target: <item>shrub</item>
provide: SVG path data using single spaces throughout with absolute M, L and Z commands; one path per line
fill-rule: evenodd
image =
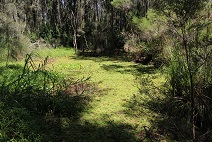
M 31 55 L 27 55 L 25 61 L 24 67 L 17 65 L 10 65 L 4 68 L 3 67 L 0 69 L 1 73 L 0 79 L 2 83 L 0 87 L 0 122 L 0 140 L 5 141 L 51 141 L 51 137 L 46 135 L 52 130 L 48 130 L 48 128 L 51 125 L 56 125 L 54 121 L 62 117 L 71 117 L 76 118 L 84 108 L 87 101 L 87 95 L 85 95 L 90 88 L 89 87 L 87 91 L 84 87 L 80 88 L 80 86 L 86 86 L 87 79 L 83 79 L 75 82 L 70 79 L 66 80 L 61 76 L 57 73 L 50 71 L 45 68 L 48 58 L 45 59 L 43 63 L 37 67 L 34 63 Z M 76 86 L 76 89 L 68 92 L 65 91 L 72 85 Z M 58 129 L 62 126 L 56 126 Z

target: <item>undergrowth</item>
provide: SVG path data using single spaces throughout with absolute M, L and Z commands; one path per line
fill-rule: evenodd
M 88 96 L 88 90 L 91 90 L 92 86 L 87 83 L 89 78 L 80 79 L 74 82 L 71 78 L 64 80 L 64 76 L 55 72 L 46 69 L 47 62 L 48 58 L 45 59 L 42 64 L 36 65 L 33 60 L 31 54 L 27 54 L 24 66 L 11 64 L 7 66 L 1 66 L 0 70 L 1 74 L 0 79 L 1 83 L 0 90 L 0 135 L 0 141 L 55 141 L 56 135 L 54 131 L 61 128 L 61 127 L 58 123 L 62 117 L 66 117 L 77 118 L 80 116 L 80 112 L 84 109 L 89 97 Z
M 139 77 L 154 76 L 157 74 L 153 66 L 144 66 L 109 57 L 88 57 L 76 56 L 71 53 L 73 51 L 68 51 L 65 57 L 59 53 L 55 53 L 54 57 L 50 56 L 43 61 L 39 61 L 34 55 L 27 55 L 26 61 L 24 66 L 12 63 L 5 67 L 1 64 L 1 74 L 0 78 L 1 82 L 1 101 L 5 109 L 1 110 L 17 109 L 26 114 L 20 120 L 18 115 L 11 113 L 3 115 L 2 120 L 6 118 L 7 121 L 1 121 L 2 127 L 2 141 L 7 141 L 11 140 L 18 141 L 89 141 L 95 142 L 102 141 L 114 142 L 119 141 L 133 142 L 142 140 L 146 141 L 151 140 L 161 140 L 166 138 L 157 135 L 160 134 L 155 127 L 151 126 L 151 122 L 157 118 L 156 113 L 143 105 L 149 98 L 142 95 L 140 99 L 138 98 L 139 94 L 137 87 L 138 83 L 134 80 Z M 17 117 L 17 121 L 15 120 L 17 125 L 25 125 L 23 129 L 13 124 L 9 125 L 10 124 L 7 118 L 12 118 Z M 158 75 L 154 78 L 155 84 L 159 84 L 162 78 Z M 48 52 L 60 52 L 59 49 L 54 49 Z M 10 133 L 16 133 L 16 135 L 10 135 Z M 44 52 L 38 49 L 37 52 Z M 25 132 L 25 128 L 30 131 Z M 44 56 L 47 54 L 38 56 L 40 57 Z M 88 79 L 86 76 L 92 76 Z M 60 49 L 64 51 L 67 49 Z M 35 61 L 33 57 L 37 59 Z
M 174 88 L 172 83 L 177 83 L 172 79 L 181 80 L 179 76 L 186 74 L 179 74 L 174 76 L 170 76 L 167 72 L 171 69 L 165 68 L 161 71 L 164 73 L 159 76 L 158 75 L 148 76 L 144 76 L 139 78 L 140 85 L 141 85 L 139 90 L 141 95 L 136 95 L 131 99 L 131 103 L 134 113 L 135 114 L 146 108 L 151 112 L 157 114 L 155 119 L 150 120 L 152 126 L 144 128 L 145 131 L 142 133 L 145 137 L 150 138 L 149 140 L 155 140 L 157 141 L 165 138 L 166 140 L 175 141 L 191 141 L 192 137 L 192 134 L 190 130 L 191 126 L 191 118 L 188 113 L 191 111 L 189 98 L 186 94 L 186 86 L 182 84 L 186 84 L 185 82 L 181 81 L 177 87 L 181 84 L 180 89 Z M 200 98 L 196 98 L 195 102 L 200 106 L 194 106 L 198 113 L 196 113 L 197 117 L 195 123 L 201 125 L 197 125 L 197 141 L 204 141 L 211 140 L 211 125 L 207 125 L 208 129 L 203 129 L 202 127 L 207 124 L 210 124 L 211 116 L 209 111 L 211 106 L 209 103 L 212 100 L 208 97 L 205 101 L 206 98 L 202 97 Z M 174 90 L 176 94 L 176 91 L 181 91 L 185 94 L 180 96 L 173 93 Z M 164 75 L 164 79 L 161 78 L 163 74 Z M 178 67 L 176 70 L 180 72 Z M 196 86 L 195 89 L 199 89 Z M 139 104 L 136 106 L 133 104 Z M 148 137 L 147 136 L 146 132 L 148 133 Z M 204 117 L 200 116 L 203 115 Z

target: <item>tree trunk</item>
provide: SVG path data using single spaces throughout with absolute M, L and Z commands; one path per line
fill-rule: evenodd
M 77 44 L 77 32 L 78 31 L 74 30 L 74 38 L 73 43 L 75 50 L 75 54 L 77 54 L 77 49 L 78 51 Z
M 190 87 L 190 92 L 191 108 L 191 112 L 192 128 L 192 140 L 195 141 L 196 137 L 195 121 L 195 99 L 194 92 L 193 77 L 192 71 L 190 57 L 191 59 L 190 55 L 190 51 L 191 52 L 188 46 L 186 34 L 186 27 L 184 26 L 182 30 L 183 41 L 183 45 L 185 50 L 186 56 L 185 54 L 186 58 L 186 62 L 189 75 Z

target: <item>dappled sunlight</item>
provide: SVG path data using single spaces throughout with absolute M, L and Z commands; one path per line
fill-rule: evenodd
M 131 142 L 139 141 L 141 138 L 140 132 L 143 131 L 144 127 L 151 127 L 151 122 L 154 118 L 154 114 L 141 104 L 138 103 L 131 99 L 140 93 L 138 88 L 139 84 L 138 78 L 141 76 L 154 75 L 156 71 L 152 65 L 146 66 L 129 62 L 122 61 L 111 57 L 98 57 L 99 61 L 97 61 L 91 57 L 85 57 L 88 59 L 78 59 L 77 55 L 72 54 L 70 58 L 69 56 L 48 57 L 53 61 L 49 63 L 47 58 L 45 66 L 46 71 L 50 72 L 54 71 L 56 76 L 65 78 L 64 83 L 65 88 L 57 92 L 64 95 L 55 96 L 51 100 L 48 96 L 43 96 L 46 99 L 41 99 L 41 96 L 37 96 L 34 100 L 39 102 L 40 98 L 43 104 L 47 104 L 44 100 L 49 100 L 48 103 L 52 102 L 55 106 L 55 108 L 41 113 L 47 115 L 43 116 L 45 127 L 51 128 L 49 139 L 54 139 L 58 141 L 66 140 L 71 141 L 85 140 L 88 141 L 99 141 L 101 140 L 110 142 L 123 141 L 133 141 Z M 78 90 L 81 84 L 77 84 L 69 85 L 69 80 L 74 81 L 87 80 L 88 79 L 87 84 L 83 84 L 89 88 Z M 23 71 L 23 66 L 10 65 L 8 69 Z M 84 89 L 88 95 L 77 96 L 80 91 L 83 92 Z M 1 73 L 5 70 L 2 66 Z M 35 61 L 35 66 L 39 62 Z M 41 108 L 42 105 L 38 104 Z
M 212 141 L 212 48 L 211 44 L 212 38 L 212 0 L 74 0 L 29 0 L 0 0 L 0 141 L 23 142 L 156 142 L 189 141 L 195 142 Z
M 154 73 L 155 69 L 154 70 L 154 66 L 145 66 L 136 64 L 132 65 L 133 64 L 128 65 L 128 64 L 126 65 L 122 64 L 124 65 L 120 65 L 119 63 L 115 64 L 109 64 L 111 65 L 103 64 L 101 67 L 105 70 L 111 72 L 118 72 L 122 74 L 132 74 L 136 76 L 138 76 L 144 74 L 149 74 Z
M 60 58 L 55 62 L 54 67 L 66 72 L 66 74 L 71 73 L 72 77 L 75 71 L 78 76 L 76 77 L 89 75 L 91 76 L 90 81 L 95 83 L 101 91 L 97 92 L 93 95 L 92 100 L 89 104 L 90 108 L 81 113 L 81 117 L 80 119 L 81 123 L 86 122 L 86 123 L 103 127 L 111 127 L 109 122 L 118 123 L 116 124 L 122 123 L 130 126 L 128 131 L 131 131 L 139 140 L 139 133 L 143 126 L 149 126 L 152 116 L 147 109 L 143 107 L 144 108 L 140 111 L 145 110 L 145 112 L 139 113 L 135 115 L 129 115 L 125 112 L 132 112 L 126 105 L 126 103 L 131 101 L 133 94 L 139 94 L 138 85 L 136 79 L 139 76 L 150 74 L 154 74 L 155 71 L 154 66 L 145 66 L 129 62 L 123 62 L 110 57 L 79 57 L 64 58 Z M 70 72 L 67 72 L 67 65 Z

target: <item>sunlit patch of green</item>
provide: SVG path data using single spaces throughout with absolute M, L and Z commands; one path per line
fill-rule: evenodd
M 62 118 L 61 121 L 62 128 L 66 132 L 63 134 L 66 139 L 73 140 L 69 135 L 69 133 L 78 133 L 73 138 L 83 139 L 87 137 L 92 141 L 96 141 L 102 137 L 106 142 L 111 139 L 101 134 L 106 133 L 110 136 L 116 137 L 120 139 L 125 138 L 131 138 L 129 141 L 138 140 L 140 131 L 142 130 L 144 126 L 151 126 L 151 121 L 155 119 L 157 115 L 148 109 L 144 104 L 145 100 L 151 99 L 145 95 L 141 95 L 141 85 L 139 81 L 141 77 L 156 76 L 153 80 L 156 85 L 160 83 L 162 79 L 160 78 L 159 73 L 155 70 L 153 66 L 145 66 L 108 57 L 79 57 L 75 55 L 72 49 L 48 49 L 37 51 L 41 57 L 49 56 L 51 60 L 47 65 L 47 69 L 51 70 L 66 78 L 72 78 L 75 80 L 90 77 L 90 81 L 97 86 L 98 90 L 91 96 L 91 100 L 85 110 L 81 112 L 79 120 L 76 122 L 68 118 Z M 121 134 L 122 130 L 124 135 L 130 135 L 125 137 L 125 136 Z M 89 137 L 93 135 L 93 139 Z M 134 138 L 131 137 L 132 134 Z M 111 132 L 114 131 L 114 134 Z
M 18 64 L 10 63 L 6 68 L 6 63 L 2 62 L 4 63 L 0 63 L 0 85 L 2 85 L 2 83 L 6 83 L 3 85 L 7 85 L 7 84 L 12 82 L 17 79 L 17 78 L 21 73 L 23 69 L 23 66 L 22 66 Z
M 155 114 L 143 106 L 142 107 L 142 103 L 145 99 L 145 95 L 142 100 L 136 100 L 140 103 L 133 105 L 139 105 L 133 110 L 127 103 L 133 103 L 132 98 L 135 96 L 139 96 L 140 94 L 138 87 L 140 87 L 138 81 L 135 81 L 141 76 L 154 75 L 156 71 L 155 71 L 153 66 L 145 66 L 128 62 L 115 61 L 109 58 L 105 59 L 105 57 L 98 57 L 97 62 L 95 57 L 89 58 L 77 60 L 77 58 L 73 56 L 74 57 L 68 57 L 58 58 L 54 63 L 54 69 L 62 72 L 70 77 L 79 78 L 91 76 L 91 81 L 97 84 L 102 91 L 93 94 L 93 98 L 89 105 L 91 107 L 83 113 L 82 112 L 81 123 L 88 122 L 93 125 L 96 125 L 100 127 L 104 127 L 108 125 L 108 122 L 121 123 L 127 124 L 132 127 L 130 131 L 136 134 L 145 126 L 150 126 L 150 121 L 156 117 L 156 114 Z M 156 77 L 154 82 L 156 83 L 161 81 L 160 78 Z
M 45 48 L 39 49 L 39 48 L 33 51 L 34 53 L 39 55 L 39 57 L 44 58 L 47 56 L 49 56 L 51 58 L 67 57 L 74 55 L 74 50 L 73 48 L 69 48 L 59 47 L 55 49 L 51 48 Z

